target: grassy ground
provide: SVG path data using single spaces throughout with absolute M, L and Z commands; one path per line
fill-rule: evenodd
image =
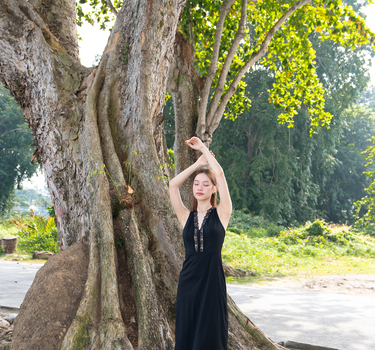
M 260 282 L 277 277 L 311 277 L 327 275 L 356 274 L 375 274 L 375 238 L 354 232 L 348 226 L 328 225 L 323 222 L 319 221 L 301 227 L 272 233 L 274 237 L 267 237 L 267 230 L 260 228 L 253 228 L 246 230 L 229 228 L 237 233 L 227 231 L 222 254 L 224 262 L 233 267 L 248 270 L 255 272 L 258 276 L 242 278 L 227 277 L 227 283 L 239 283 Z
M 25 263 L 30 263 L 43 264 L 48 260 L 46 259 L 33 259 L 32 254 L 24 253 L 26 252 L 21 252 L 17 251 L 17 252 L 12 254 L 8 254 L 0 253 L 0 260 L 7 261 L 15 261 Z

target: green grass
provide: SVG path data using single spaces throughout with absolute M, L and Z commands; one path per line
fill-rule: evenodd
M 18 251 L 18 249 L 16 253 L 8 254 L 0 253 L 0 260 L 9 261 L 15 261 L 23 263 L 30 263 L 43 264 L 45 263 L 47 259 L 33 259 L 32 254 L 30 254 L 26 252 Z
M 227 231 L 222 253 L 223 261 L 230 266 L 255 272 L 259 276 L 236 279 L 232 277 L 227 278 L 227 283 L 242 283 L 262 281 L 269 278 L 291 276 L 309 276 L 336 275 L 352 273 L 357 274 L 375 274 L 375 238 L 354 232 L 348 226 L 328 225 L 321 221 L 315 221 L 299 228 L 295 228 L 288 230 L 279 230 L 278 234 L 272 230 L 272 237 L 268 237 L 269 233 L 266 228 L 249 228 L 238 233 Z

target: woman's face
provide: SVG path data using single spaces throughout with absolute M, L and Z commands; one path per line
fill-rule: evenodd
M 199 173 L 194 179 L 193 188 L 193 194 L 194 196 L 198 201 L 210 199 L 212 194 L 215 192 L 215 187 L 207 175 L 203 173 Z

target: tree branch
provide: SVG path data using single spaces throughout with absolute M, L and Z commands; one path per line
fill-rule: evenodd
M 192 22 L 191 19 L 190 9 L 188 9 L 189 28 L 189 40 L 191 48 L 192 57 L 195 57 L 195 39 L 194 35 Z
M 230 98 L 232 97 L 236 90 L 238 85 L 242 78 L 249 69 L 252 66 L 261 58 L 265 55 L 267 49 L 273 37 L 276 32 L 287 19 L 297 10 L 302 7 L 311 2 L 311 0 L 301 0 L 290 8 L 276 23 L 267 34 L 258 52 L 248 61 L 246 63 L 238 73 L 232 82 L 229 88 L 222 98 L 220 104 L 215 113 L 212 123 L 208 127 L 208 133 L 212 134 L 219 124 L 227 104 Z
M 22 128 L 17 128 L 7 131 L 0 135 L 0 138 L 3 137 L 8 134 L 15 131 L 22 130 Z
M 118 12 L 113 5 L 111 1 L 112 0 L 106 0 L 106 5 L 111 11 L 116 17 L 118 13 Z
M 217 86 L 215 90 L 214 96 L 211 102 L 209 110 L 206 118 L 208 127 L 212 122 L 212 120 L 220 102 L 221 97 L 224 91 L 224 88 L 228 73 L 230 69 L 230 66 L 234 57 L 238 47 L 241 41 L 245 35 L 245 27 L 247 15 L 247 0 L 241 0 L 241 17 L 238 30 L 229 51 L 222 69 Z
M 59 41 L 62 47 L 67 51 L 69 55 L 73 57 L 77 60 L 79 59 L 79 51 L 77 31 L 76 20 L 76 7 L 75 0 L 61 0 L 57 1 L 45 0 L 30 0 L 29 2 L 42 19 L 49 29 Z M 19 3 L 27 1 L 22 0 L 18 0 Z
M 202 99 L 200 103 L 197 130 L 196 132 L 198 136 L 202 137 L 205 129 L 206 113 L 208 102 L 210 90 L 217 68 L 217 63 L 218 59 L 221 40 L 224 24 L 225 19 L 229 11 L 235 0 L 226 0 L 221 7 L 220 17 L 216 28 L 215 39 L 212 57 L 209 69 L 205 83 L 202 92 Z

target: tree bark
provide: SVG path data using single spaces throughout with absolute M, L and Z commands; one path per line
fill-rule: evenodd
M 191 44 L 189 40 L 185 40 L 179 32 L 177 32 L 174 47 L 174 60 L 170 72 L 168 89 L 173 100 L 175 123 L 175 140 L 174 144 L 175 162 L 175 174 L 180 173 L 196 161 L 198 156 L 197 152 L 186 146 L 185 141 L 194 136 L 198 118 L 199 87 L 200 81 L 194 65 L 194 59 Z M 181 197 L 185 205 L 189 208 L 193 198 L 191 189 L 192 183 L 190 178 L 190 181 L 186 181 L 180 188 Z
M 184 4 L 176 0 L 165 3 L 160 1 L 127 0 L 119 12 L 98 68 L 84 68 L 77 59 L 75 27 L 70 25 L 75 19 L 74 0 L 39 1 L 3 0 L 0 10 L 0 80 L 11 92 L 22 109 L 33 133 L 36 150 L 34 154 L 43 167 L 56 211 L 61 248 L 69 253 L 69 247 L 78 242 L 88 245 L 89 259 L 85 287 L 73 320 L 58 336 L 60 349 L 173 349 L 176 290 L 184 253 L 180 226 L 171 206 L 163 166 L 167 153 L 161 132 L 162 110 L 171 65 L 173 61 L 173 44 L 178 20 Z M 229 349 L 273 349 L 282 348 L 268 339 L 236 306 L 229 297 Z M 20 342 L 23 338 L 15 327 L 14 335 Z M 37 348 L 38 344 L 26 343 L 29 349 Z M 187 85 L 185 92 L 193 89 Z

